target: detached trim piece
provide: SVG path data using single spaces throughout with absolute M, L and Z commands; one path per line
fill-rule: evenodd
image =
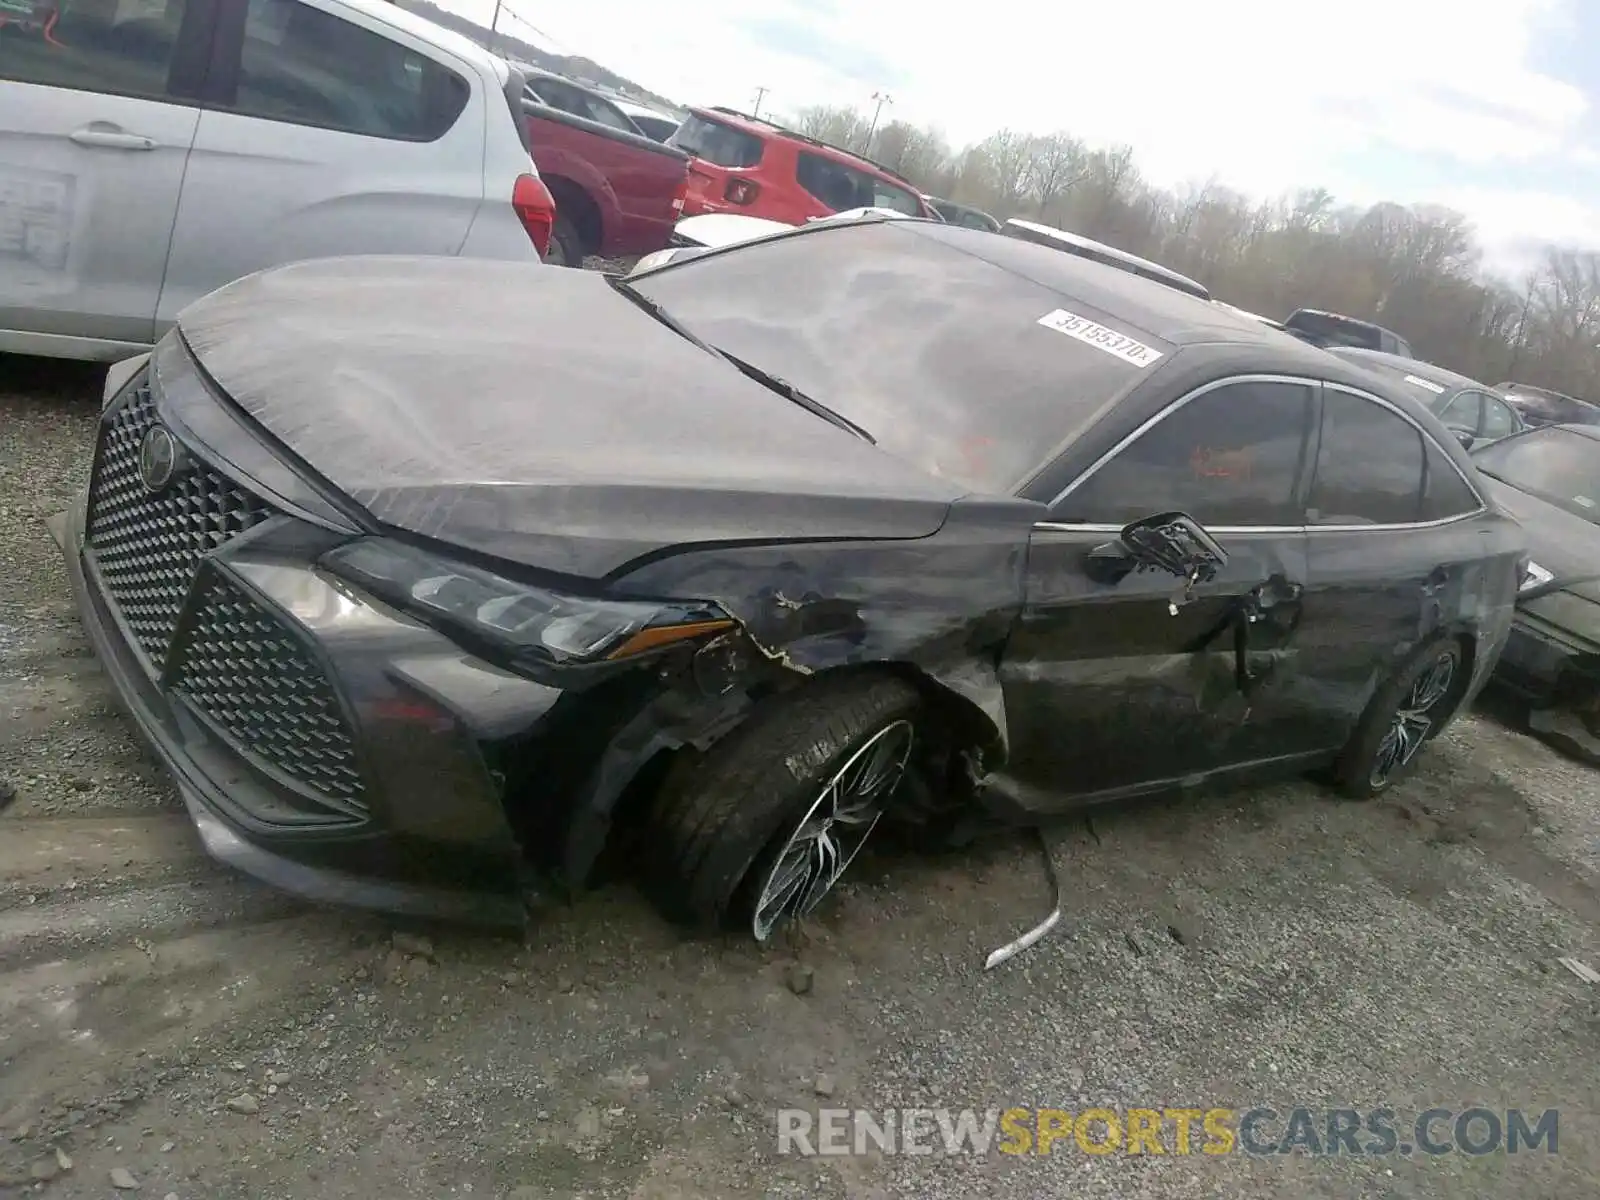
M 1041 827 L 1035 825 L 1034 832 L 1043 858 L 1046 874 L 1051 886 L 1052 896 L 1052 908 L 1050 914 L 1040 923 L 1011 942 L 991 952 L 984 964 L 984 970 L 988 971 L 1023 952 L 1042 940 L 1055 928 L 1062 916 L 1060 883 L 1049 844 Z

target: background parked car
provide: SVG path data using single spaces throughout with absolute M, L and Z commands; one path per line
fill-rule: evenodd
M 667 143 L 694 155 L 684 210 L 686 217 L 715 212 L 736 212 L 798 225 L 812 218 L 861 207 L 887 207 L 908 216 L 941 219 L 914 186 L 891 171 L 860 156 L 763 119 L 748 116 L 729 108 L 690 108 L 689 115 Z
M 663 142 L 669 139 L 681 123 L 681 118 L 638 103 L 619 98 L 616 101 L 618 108 L 648 136 L 655 140 Z
M 1600 408 L 1590 402 L 1556 391 L 1513 382 L 1502 382 L 1497 386 L 1520 415 L 1524 423 L 1530 426 L 1562 424 L 1600 425 Z
M 1591 763 L 1600 765 L 1600 428 L 1590 425 L 1551 425 L 1532 429 L 1473 453 L 1473 460 L 1494 498 L 1521 523 L 1528 536 L 1530 557 L 1519 593 L 1517 617 L 1496 672 L 1496 679 L 1531 703 L 1530 729 Z
M 590 255 L 613 258 L 646 254 L 664 247 L 683 209 L 688 183 L 689 157 L 684 151 L 646 137 L 612 101 L 561 77 L 545 73 L 532 78 L 522 102 L 530 142 L 543 179 L 555 201 L 556 215 L 547 260 L 553 264 L 577 267 Z
M 0 40 L 0 351 L 108 360 L 151 344 L 188 303 L 234 279 L 280 262 L 335 254 L 394 253 L 538 260 L 553 223 L 550 198 L 534 167 L 515 98 L 522 85 L 505 62 L 464 38 L 381 0 L 172 0 L 130 16 L 118 5 L 64 5 L 50 30 L 8 23 Z
M 527 81 L 524 95 L 537 103 L 601 124 L 618 131 L 638 136 L 647 136 L 615 100 L 563 76 L 519 63 Z
M 947 200 L 924 195 L 922 199 L 929 204 L 942 219 L 951 224 L 997 233 L 1001 231 L 1001 222 L 991 215 L 979 209 Z
M 1354 365 L 1409 390 L 1410 394 L 1433 411 L 1469 448 L 1495 441 L 1519 432 L 1526 427 L 1514 408 L 1500 395 L 1486 385 L 1430 363 L 1376 351 L 1343 346 L 1326 347 L 1329 352 Z
M 631 273 L 639 273 L 713 249 L 738 244 L 795 228 L 781 222 L 731 213 L 713 213 L 681 219 L 678 223 L 666 248 L 643 257 L 634 266 Z M 911 219 L 893 210 L 876 208 L 861 208 L 812 219 L 807 224 L 845 221 L 864 218 Z
M 1345 346 L 1374 350 L 1410 359 L 1414 354 L 1409 342 L 1398 334 L 1373 323 L 1333 312 L 1303 308 L 1290 314 L 1283 323 L 1285 329 L 1303 340 L 1320 347 Z

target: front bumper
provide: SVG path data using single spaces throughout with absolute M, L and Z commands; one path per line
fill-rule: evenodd
M 1550 623 L 1519 610 L 1494 671 L 1495 681 L 1540 707 L 1591 701 L 1600 695 L 1600 649 Z
M 516 928 L 525 926 L 527 869 L 502 800 L 503 779 L 483 749 L 512 730 L 527 730 L 556 705 L 562 693 L 472 658 L 437 632 L 362 595 L 312 566 L 320 550 L 349 536 L 275 508 L 192 435 L 149 372 L 143 372 L 106 406 L 92 482 L 73 508 L 50 523 L 64 554 L 83 625 L 119 697 L 176 784 L 208 852 L 223 862 L 310 899 L 402 914 Z M 129 397 L 143 405 L 138 422 L 160 421 L 181 435 L 190 477 L 175 481 L 164 507 L 128 481 Z M 255 505 L 246 519 L 236 515 L 240 495 Z

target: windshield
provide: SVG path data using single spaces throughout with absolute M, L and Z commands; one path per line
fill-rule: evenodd
M 708 254 L 633 277 L 630 282 L 704 342 L 783 381 L 863 430 L 889 453 L 978 492 L 1011 494 L 1106 404 L 1139 380 L 1147 369 L 1127 360 L 1123 334 L 1164 355 L 1171 349 L 1150 335 L 1073 304 L 1057 293 L 979 258 L 967 248 L 988 241 L 988 235 L 947 226 L 894 221 L 829 224 Z M 1077 326 L 1072 334 L 1039 325 L 1041 318 L 1065 308 L 1108 327 Z
M 1600 524 L 1600 441 L 1580 433 L 1558 428 L 1544 428 L 1501 440 L 1472 457 L 1480 471 L 1511 486 L 1552 503 L 1596 524 Z

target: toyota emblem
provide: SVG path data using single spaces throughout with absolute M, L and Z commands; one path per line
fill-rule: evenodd
M 177 472 L 180 458 L 179 444 L 169 430 L 160 424 L 151 427 L 140 441 L 137 464 L 140 481 L 149 493 L 159 493 L 169 485 Z

